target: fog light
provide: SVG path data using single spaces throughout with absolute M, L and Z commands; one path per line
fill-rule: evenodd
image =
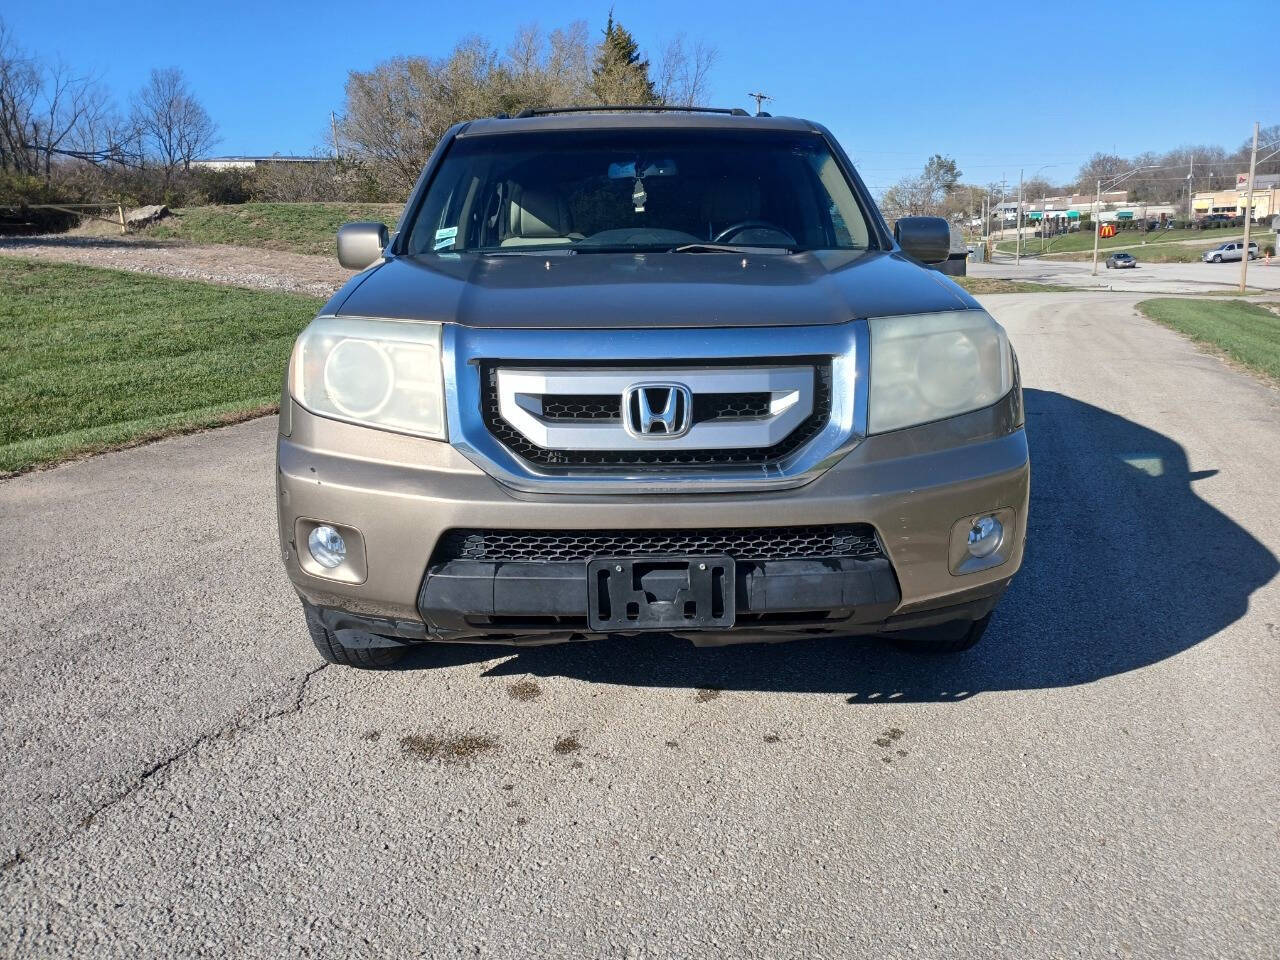
M 308 536 L 308 547 L 311 555 L 316 562 L 326 569 L 333 569 L 342 564 L 346 557 L 346 545 L 341 535 L 332 526 L 322 525 L 314 528 Z
M 969 553 L 975 558 L 982 559 L 991 556 L 1001 545 L 1004 530 L 1002 524 L 994 516 L 988 515 L 979 518 L 973 522 L 967 538 L 967 545 Z

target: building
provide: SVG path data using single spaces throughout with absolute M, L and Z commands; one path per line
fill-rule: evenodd
M 1193 195 L 1193 210 L 1196 220 L 1215 214 L 1233 217 L 1244 216 L 1244 209 L 1248 201 L 1248 173 L 1237 174 L 1237 188 L 1226 190 L 1198 192 Z M 1257 220 L 1270 218 L 1280 214 L 1280 174 L 1255 175 L 1253 202 L 1251 218 Z
M 1105 191 L 1099 196 L 1092 194 L 1075 194 L 1035 199 L 1025 198 L 1022 204 L 1024 221 L 1033 225 L 1043 220 L 1056 221 L 1059 227 L 1066 227 L 1084 217 L 1096 214 L 1100 222 L 1119 220 L 1166 219 L 1175 216 L 1175 208 L 1170 205 L 1142 204 L 1129 203 L 1127 191 Z M 999 204 L 996 214 L 1011 226 L 1017 221 L 1018 203 L 1014 201 Z
M 229 156 L 209 158 L 193 161 L 191 167 L 216 170 L 237 169 L 249 169 L 271 165 L 301 165 L 328 162 L 328 158 L 308 156 L 289 156 L 277 154 L 269 156 Z

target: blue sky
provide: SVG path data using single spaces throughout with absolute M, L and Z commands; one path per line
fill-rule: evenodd
M 615 15 L 652 51 L 677 33 L 714 42 L 721 54 L 713 78 L 715 105 L 751 107 L 747 92 L 762 89 L 776 99 L 765 109 L 824 121 L 838 136 L 876 193 L 905 173 L 916 172 L 933 151 L 953 155 L 969 182 L 988 182 L 1052 163 L 1045 177 L 1070 181 L 1084 158 L 1097 149 L 1129 154 L 1200 141 L 1234 148 L 1249 136 L 1252 122 L 1280 123 L 1280 56 L 1250 41 L 1265 5 L 1232 0 L 1212 4 L 1168 3 L 904 3 L 618 0 Z M 330 109 L 342 110 L 345 75 L 396 54 L 444 55 L 464 34 L 479 33 L 504 47 L 518 25 L 535 22 L 548 29 L 581 18 L 600 30 L 610 3 L 573 0 L 551 4 L 474 2 L 215 3 L 59 2 L 0 4 L 0 12 L 25 48 L 99 73 L 122 103 L 153 66 L 181 66 L 222 131 L 217 153 L 308 153 L 326 137 Z M 1241 70 L 1232 65 L 1232 50 L 1249 52 Z

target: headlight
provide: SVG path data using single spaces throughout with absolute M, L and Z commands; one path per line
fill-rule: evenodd
M 871 339 L 868 432 L 878 433 L 937 420 L 989 406 L 1010 390 L 1012 383 L 1010 350 L 1004 329 L 980 309 L 930 314 L 873 318 L 869 322 Z
M 441 328 L 439 324 L 399 321 L 319 317 L 297 339 L 292 360 L 291 395 L 303 408 L 323 416 L 439 439 L 447 438 L 440 353 Z

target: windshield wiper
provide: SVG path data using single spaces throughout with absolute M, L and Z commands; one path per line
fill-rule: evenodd
M 778 246 L 759 246 L 727 244 L 710 242 L 698 242 L 686 244 L 671 248 L 671 252 L 680 253 L 725 253 L 748 254 L 790 254 L 795 252 L 791 248 Z

